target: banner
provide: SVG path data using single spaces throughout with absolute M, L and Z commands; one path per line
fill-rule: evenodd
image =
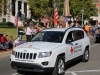
M 69 0 L 64 0 L 64 6 L 65 12 L 65 16 L 70 16 L 69 5 Z

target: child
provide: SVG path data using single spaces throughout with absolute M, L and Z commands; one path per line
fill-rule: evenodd
M 14 43 L 15 43 L 15 47 L 19 45 L 21 43 L 19 42 L 20 38 L 19 35 L 15 40 Z
M 21 44 L 25 43 L 21 41 L 20 42 L 20 37 L 18 36 L 14 42 L 15 42 L 15 47 L 20 45 Z
M 14 44 L 14 41 L 13 36 L 10 36 L 9 40 L 10 48 L 13 48 Z

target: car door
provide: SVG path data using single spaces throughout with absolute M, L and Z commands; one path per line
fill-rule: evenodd
M 72 58 L 75 56 L 74 49 L 74 31 L 71 30 L 71 31 L 66 32 L 68 33 L 66 39 L 66 48 L 67 56 L 68 60 L 74 59 Z
M 82 47 L 83 41 L 82 43 L 83 40 L 82 39 L 84 35 L 82 35 L 80 30 L 71 30 L 73 31 L 69 31 L 66 39 L 66 43 L 67 45 L 66 46 L 67 48 L 68 60 L 70 60 L 79 56 L 82 54 Z M 68 40 L 71 40 L 69 43 Z
M 82 49 L 82 48 L 83 44 L 82 46 L 84 39 L 83 41 L 84 36 L 85 35 L 83 35 L 81 30 L 75 30 L 74 33 L 74 57 L 77 57 L 81 55 L 83 50 Z

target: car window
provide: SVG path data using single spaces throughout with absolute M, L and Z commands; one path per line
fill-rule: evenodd
M 83 38 L 84 38 L 84 32 L 80 30 L 76 30 L 75 32 L 74 30 L 75 40 L 79 40 Z
M 66 37 L 66 42 L 68 39 L 72 39 L 74 42 L 75 37 L 74 39 L 74 32 L 72 31 L 71 30 L 68 34 L 67 39 Z
M 80 33 L 81 39 L 84 38 L 84 32 L 83 31 L 79 31 Z
M 64 35 L 64 32 L 52 31 L 42 31 L 44 32 L 40 32 L 34 37 L 33 37 L 32 41 L 41 41 L 50 42 L 61 43 L 63 39 Z

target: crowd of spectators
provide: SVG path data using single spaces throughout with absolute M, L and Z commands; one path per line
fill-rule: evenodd
M 37 27 L 39 26 L 35 23 L 31 22 L 32 23 L 25 23 L 25 24 L 24 28 L 25 26 L 25 32 L 22 27 L 24 25 L 20 24 L 18 27 L 18 35 L 14 41 L 13 36 L 10 36 L 8 40 L 6 37 L 8 35 L 4 34 L 2 34 L 4 35 L 0 37 L 0 49 L 7 50 L 8 50 L 14 47 L 24 43 L 22 40 L 23 35 L 26 35 L 26 41 L 24 42 L 30 42 L 33 36 L 40 31 L 42 30 L 40 28 L 42 27 Z M 99 25 L 96 25 L 92 26 L 88 24 L 86 25 L 83 26 L 85 27 L 82 27 L 88 36 L 93 36 L 94 37 L 98 35 L 99 35 L 100 27 L 100 23 L 97 24 Z M 71 27 L 81 27 L 81 25 L 77 22 L 73 23 L 72 23 L 68 26 Z M 53 23 L 52 24 L 48 26 L 48 24 L 47 22 L 44 26 L 44 28 L 54 28 L 55 27 Z M 55 26 L 58 28 L 62 28 L 63 26 L 63 25 L 59 23 Z

